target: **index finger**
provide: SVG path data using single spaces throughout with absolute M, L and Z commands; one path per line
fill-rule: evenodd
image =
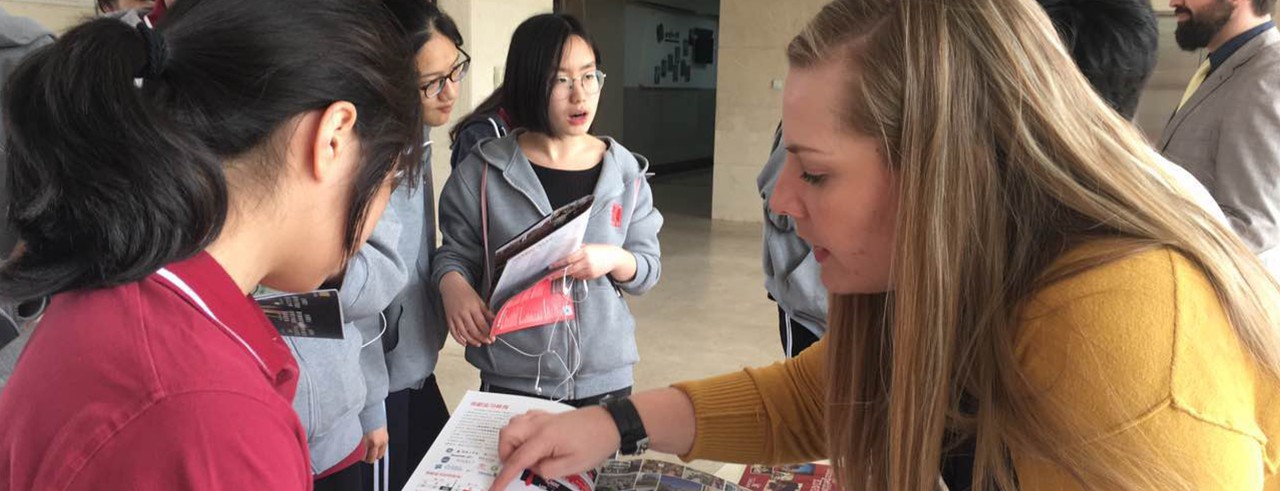
M 537 442 L 531 441 L 522 443 L 509 458 L 504 460 L 502 469 L 495 479 L 489 491 L 500 491 L 506 488 L 509 484 L 520 476 L 524 471 L 533 466 L 548 456 L 549 449 Z
M 499 458 L 504 461 L 518 448 L 522 445 L 527 438 L 529 431 L 524 428 L 527 426 L 527 414 L 515 416 L 499 433 Z

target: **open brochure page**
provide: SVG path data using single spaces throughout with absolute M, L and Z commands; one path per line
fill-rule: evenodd
M 615 460 L 607 462 L 599 468 L 595 491 L 745 491 L 733 483 L 704 472 L 675 463 L 649 459 L 643 460 Z
M 488 491 L 501 467 L 498 451 L 499 433 L 513 417 L 535 410 L 557 413 L 572 410 L 569 406 L 539 399 L 471 391 L 467 393 L 430 449 L 410 478 L 403 491 Z M 532 476 L 525 476 L 525 481 L 517 481 L 507 487 L 506 491 L 544 491 L 548 486 L 537 486 Z M 592 484 L 584 475 L 572 489 L 567 486 L 556 486 L 557 491 L 590 491 Z
M 569 406 L 539 399 L 471 391 L 466 394 L 437 439 L 412 475 L 403 491 L 487 491 L 501 468 L 498 447 L 499 433 L 513 417 L 535 410 L 557 413 L 573 410 Z M 504 490 L 513 491 L 751 491 L 732 482 L 683 465 L 654 459 L 608 460 L 595 470 L 554 480 L 546 480 L 527 472 Z
M 835 484 L 835 476 L 829 465 L 818 463 L 787 465 L 770 467 L 757 465 L 748 467 L 739 484 L 751 491 L 837 491 Z
M 584 213 L 512 257 L 507 261 L 491 297 L 491 307 L 498 307 L 509 298 L 550 274 L 549 268 L 582 247 L 589 219 L 591 213 Z

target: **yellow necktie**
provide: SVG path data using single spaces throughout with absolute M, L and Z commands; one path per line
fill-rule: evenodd
M 1190 81 L 1182 97 L 1177 109 L 1180 110 L 1193 95 L 1206 79 L 1211 69 L 1210 59 L 1206 58 Z

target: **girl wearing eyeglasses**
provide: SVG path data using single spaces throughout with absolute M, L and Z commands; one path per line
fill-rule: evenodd
M 434 289 L 428 287 L 431 260 L 435 253 L 435 216 L 430 168 L 432 144 L 422 147 L 421 179 L 405 182 L 392 193 L 387 209 L 366 244 L 353 258 L 338 284 L 348 331 L 347 342 L 295 340 L 293 344 L 308 382 L 295 399 L 295 407 L 308 426 L 314 466 L 322 478 L 316 482 L 316 491 L 364 489 L 373 476 L 388 489 L 401 489 L 449 417 L 433 373 L 438 356 L 447 336 Z M 448 121 L 470 59 L 461 48 L 463 39 L 451 18 L 428 0 L 382 0 L 399 23 L 410 53 L 414 53 L 421 121 L 425 134 Z
M 577 19 L 563 14 L 543 14 L 526 20 L 515 30 L 507 59 L 502 100 L 516 131 L 506 137 L 483 142 L 456 168 L 442 192 L 440 215 L 443 244 L 436 259 L 433 276 L 442 293 L 450 332 L 455 340 L 467 346 L 466 359 L 481 371 L 482 390 L 559 400 L 577 406 L 592 405 L 604 398 L 629 394 L 633 383 L 632 368 L 638 360 L 632 317 L 622 294 L 641 295 L 657 284 L 661 270 L 658 234 L 664 219 L 655 208 L 645 175 L 649 163 L 610 138 L 590 135 L 604 82 L 598 49 Z M 576 321 L 508 333 L 496 339 L 490 332 L 491 312 L 481 295 L 493 288 L 485 282 L 485 233 L 490 249 L 502 245 L 553 210 L 590 194 L 595 197 L 583 248 L 548 268 L 575 279 L 571 291 L 576 303 Z M 482 199 L 487 209 L 487 233 L 481 217 Z

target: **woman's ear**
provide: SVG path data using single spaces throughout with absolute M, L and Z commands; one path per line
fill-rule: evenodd
M 322 112 L 314 130 L 314 134 L 310 174 L 317 180 L 326 181 L 346 175 L 350 172 L 342 169 L 344 163 L 356 161 L 350 153 L 358 151 L 359 146 L 355 127 L 358 117 L 356 107 L 349 102 L 340 101 L 332 104 Z

